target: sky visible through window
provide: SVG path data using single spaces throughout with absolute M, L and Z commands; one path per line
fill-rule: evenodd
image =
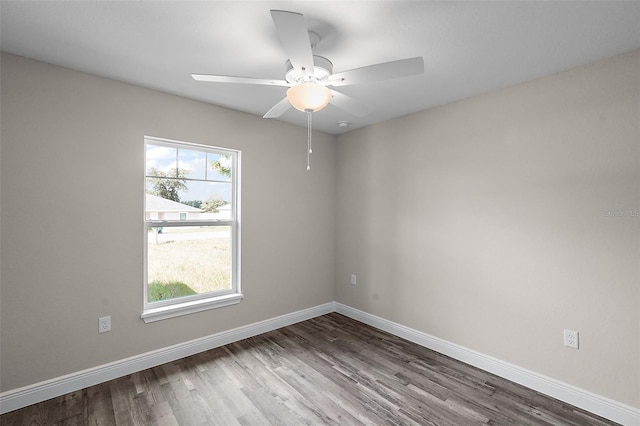
M 201 151 L 197 149 L 178 148 L 159 145 L 146 144 L 146 176 L 150 175 L 153 168 L 154 169 L 172 176 L 176 176 L 179 170 L 183 172 L 187 180 L 186 185 L 188 189 L 179 191 L 180 202 L 196 201 L 204 201 L 212 197 L 231 203 L 231 178 L 222 174 L 211 165 L 218 160 L 223 167 L 231 167 L 231 160 L 222 153 Z M 147 181 L 147 189 L 150 190 L 150 183 Z

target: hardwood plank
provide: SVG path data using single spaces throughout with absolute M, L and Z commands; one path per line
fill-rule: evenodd
M 109 388 L 108 383 L 104 383 L 88 388 L 86 393 L 87 397 L 86 406 L 86 424 L 93 426 L 104 426 L 116 424 L 114 413 L 112 409 L 113 405 Z
M 94 386 L 18 410 L 0 416 L 0 425 L 336 425 L 432 425 L 436 426 L 487 425 L 580 425 L 610 426 L 614 423 L 483 371 L 336 313 L 332 313 Z

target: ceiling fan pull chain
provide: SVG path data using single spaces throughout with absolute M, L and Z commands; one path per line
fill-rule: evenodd
M 308 148 L 309 154 L 312 154 L 313 153 L 312 148 L 312 112 L 309 112 L 308 115 L 308 121 L 309 135 L 308 140 L 309 138 L 308 144 Z
M 312 152 L 311 144 L 312 142 L 312 111 L 308 110 L 307 112 L 308 116 L 308 132 L 307 136 L 308 136 L 307 157 L 307 171 L 311 170 L 310 169 L 310 155 Z

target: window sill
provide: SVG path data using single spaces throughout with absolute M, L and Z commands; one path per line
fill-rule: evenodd
M 239 303 L 243 297 L 239 292 L 230 294 L 177 304 L 144 310 L 141 316 L 145 323 L 153 322 L 170 318 L 189 314 Z

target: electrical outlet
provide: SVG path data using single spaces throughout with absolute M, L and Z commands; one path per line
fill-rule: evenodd
M 100 317 L 98 323 L 99 321 L 99 325 L 98 332 L 101 333 L 107 332 L 111 331 L 111 319 L 110 315 L 105 317 Z
M 351 283 L 352 285 L 356 285 L 357 283 L 356 274 L 351 274 Z
M 567 348 L 568 347 L 576 349 L 579 349 L 579 333 L 576 331 L 564 329 L 564 344 Z

